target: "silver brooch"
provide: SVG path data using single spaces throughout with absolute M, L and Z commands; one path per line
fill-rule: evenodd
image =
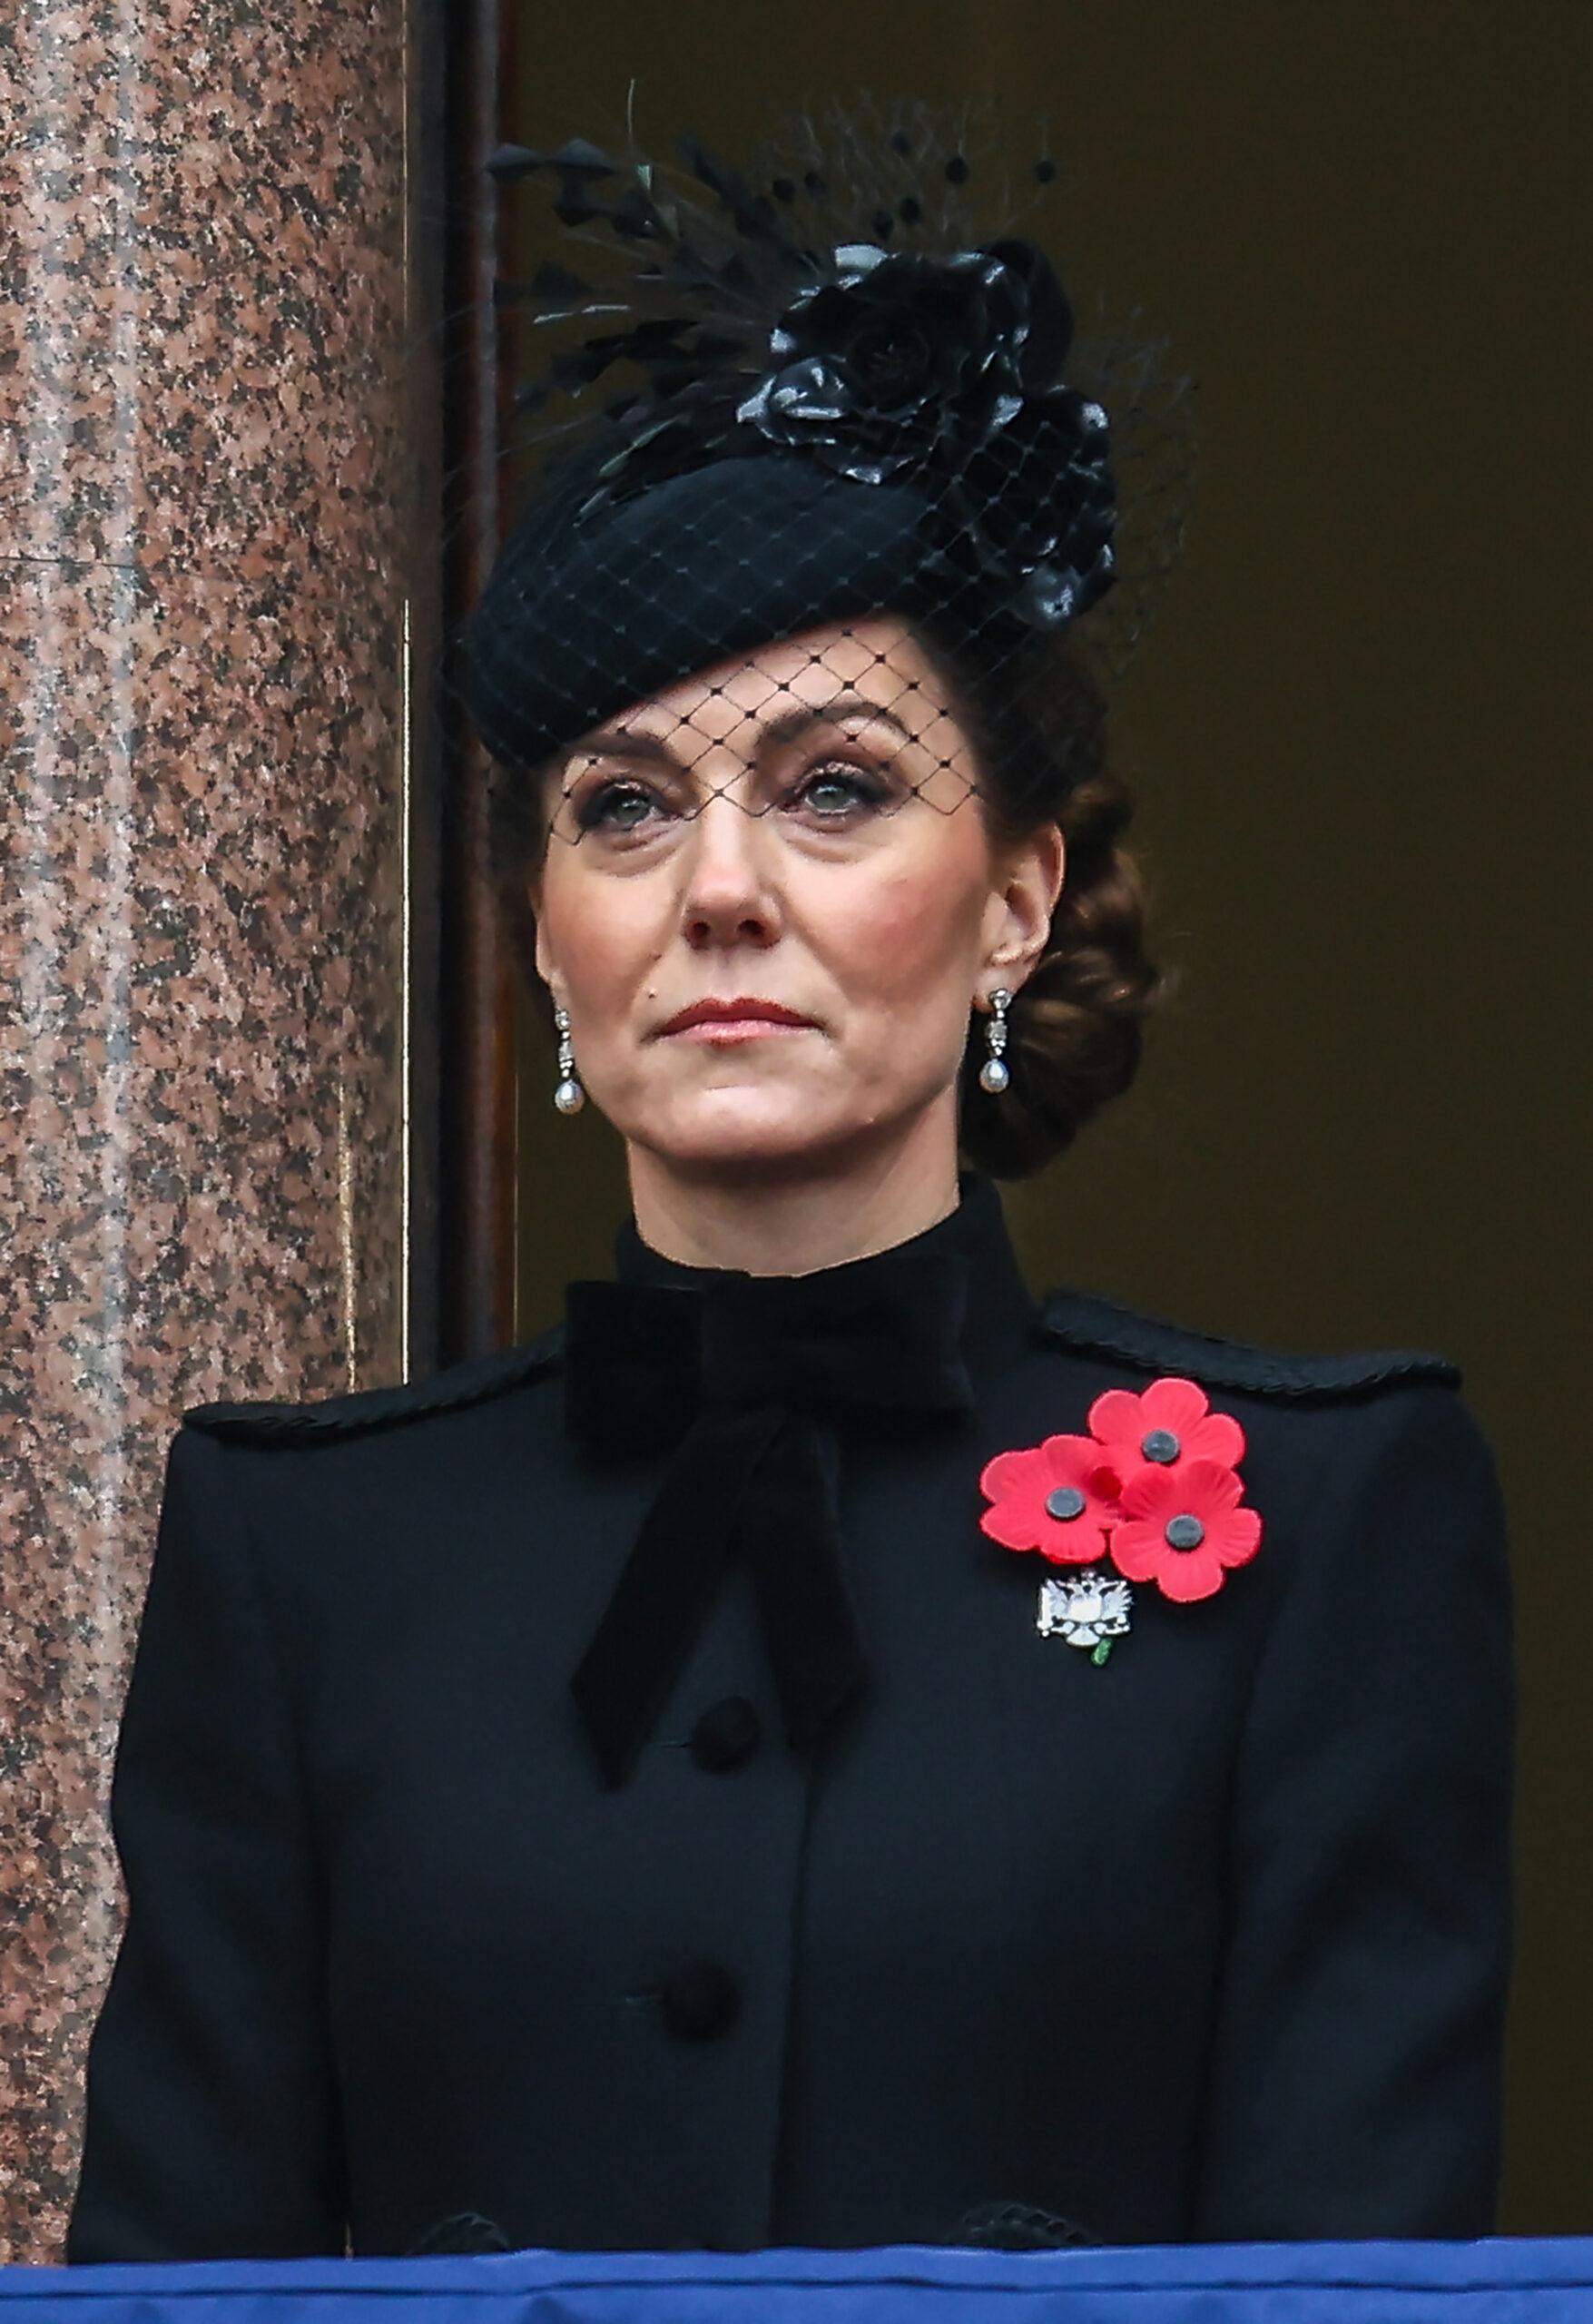
M 1100 1667 L 1109 1659 L 1113 1641 L 1129 1630 L 1133 1599 L 1130 1585 L 1091 1567 L 1077 1573 L 1047 1577 L 1040 1585 L 1036 1625 L 1042 1637 L 1060 1637 L 1068 1644 L 1091 1653 L 1092 1662 Z

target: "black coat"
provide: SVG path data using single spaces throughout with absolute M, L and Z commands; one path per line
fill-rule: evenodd
M 85 2157 L 68 2251 L 81 2260 L 407 2250 L 446 2214 L 485 2213 L 513 2244 L 600 2248 L 958 2241 L 971 2208 L 1005 2200 L 1043 2206 L 1107 2240 L 1477 2235 L 1492 2224 L 1505 1974 L 1510 1693 L 1503 1521 L 1492 1459 L 1448 1364 L 1417 1354 L 1293 1359 L 1175 1326 L 1077 1292 L 1028 1295 L 987 1181 L 924 1240 L 972 1262 L 966 1352 L 975 1407 L 925 1427 L 834 1423 L 842 1541 L 868 1668 L 867 1690 L 821 1748 L 787 1746 L 745 1566 L 733 1569 L 629 1781 L 605 1785 L 569 1686 L 656 1487 L 663 1453 L 592 1460 L 565 1433 L 560 1327 L 532 1345 L 410 1386 L 302 1407 L 206 1407 L 177 1436 L 118 1762 L 113 1807 L 131 1918 L 91 2054 Z M 1132 1629 L 1103 1666 L 1036 1627 L 1040 1562 L 986 1537 L 978 1475 L 993 1453 L 1085 1427 L 1095 1397 L 1168 1374 L 1195 1378 L 1244 1429 L 1244 1492 L 1264 1525 L 1260 1551 L 1198 1604 L 1137 1587 Z M 645 1253 L 627 1228 L 621 1266 L 669 1285 L 706 1279 Z

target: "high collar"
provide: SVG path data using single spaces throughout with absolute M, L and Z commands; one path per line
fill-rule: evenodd
M 968 1261 L 968 1301 L 961 1342 L 964 1359 L 976 1378 L 1017 1359 L 1032 1342 L 1037 1313 L 1011 1243 L 999 1195 L 992 1180 L 978 1172 L 959 1172 L 959 1203 L 944 1219 L 889 1249 L 782 1281 L 802 1282 L 810 1300 L 821 1277 L 841 1295 L 853 1295 L 887 1258 L 904 1253 L 957 1253 Z M 620 1226 L 615 1241 L 615 1272 L 619 1280 L 711 1293 L 718 1286 L 748 1279 L 750 1271 L 687 1264 L 660 1254 L 642 1238 L 632 1213 Z

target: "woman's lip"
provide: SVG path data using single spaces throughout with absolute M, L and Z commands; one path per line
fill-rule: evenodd
M 750 1016 L 703 1019 L 677 1029 L 670 1038 L 696 1039 L 722 1043 L 813 1029 L 809 1023 Z

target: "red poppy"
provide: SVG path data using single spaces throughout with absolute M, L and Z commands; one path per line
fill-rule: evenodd
M 993 1505 L 980 1515 L 980 1527 L 991 1539 L 1017 1551 L 1037 1550 L 1052 1563 L 1085 1565 L 1106 1555 L 1110 1527 L 1115 1522 L 1121 1480 L 1118 1472 L 1104 1459 L 1101 1446 L 1092 1437 L 1064 1433 L 1049 1436 L 1037 1446 L 999 1452 L 984 1467 L 978 1482 Z
M 1088 1414 L 1088 1429 L 1126 1480 L 1146 1465 L 1181 1472 L 1194 1460 L 1209 1460 L 1234 1468 L 1244 1453 L 1245 1441 L 1240 1423 L 1229 1413 L 1210 1411 L 1207 1395 L 1195 1381 L 1178 1375 L 1164 1375 L 1137 1394 L 1120 1388 L 1107 1390 L 1095 1399 Z
M 1120 1498 L 1121 1517 L 1110 1535 L 1110 1555 L 1118 1571 L 1132 1581 L 1155 1581 L 1165 1597 L 1184 1603 L 1209 1597 L 1222 1587 L 1227 1569 L 1247 1562 L 1259 1548 L 1262 1528 L 1258 1512 L 1241 1504 L 1243 1487 L 1233 1469 L 1218 1460 L 1198 1458 L 1165 1466 L 1147 1461 L 1125 1482 Z

